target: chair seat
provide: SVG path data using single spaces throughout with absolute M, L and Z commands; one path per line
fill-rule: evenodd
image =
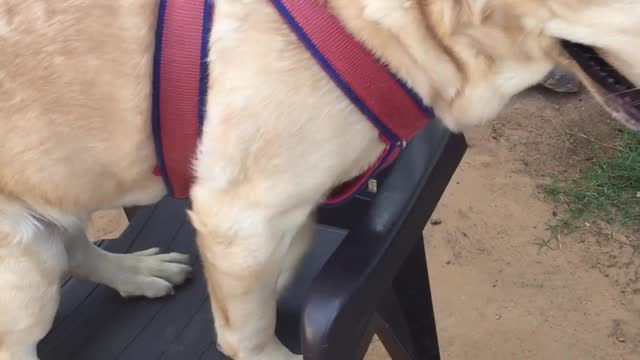
M 52 329 L 48 335 L 39 345 L 39 355 L 42 360 L 114 360 L 227 359 L 216 350 L 208 295 L 204 276 L 194 240 L 194 231 L 185 215 L 185 202 L 169 199 L 165 199 L 155 206 L 142 210 L 120 239 L 104 242 L 101 246 L 111 252 L 122 253 L 142 250 L 152 247 L 158 247 L 165 251 L 174 251 L 191 254 L 194 262 L 194 277 L 184 285 L 178 288 L 175 295 L 160 299 L 125 299 L 112 289 L 86 281 L 70 279 L 64 284 L 61 304 Z M 300 351 L 299 317 L 302 295 L 315 274 L 337 246 L 347 231 L 320 225 L 315 234 L 313 249 L 304 261 L 304 265 L 282 297 L 278 312 L 278 333 L 283 343 L 296 352 Z
M 319 212 L 320 223 L 334 226 L 318 225 L 312 248 L 292 282 L 279 301 L 277 333 L 283 343 L 296 353 L 304 352 L 305 358 L 323 360 L 362 359 L 375 330 L 397 360 L 440 360 L 422 232 L 467 148 L 464 136 L 453 134 L 438 122 L 431 122 L 404 150 L 387 174 L 377 178 L 379 190 L 375 194 L 364 191 L 347 205 Z M 38 346 L 41 360 L 78 360 L 225 359 L 216 349 L 206 285 L 194 240 L 194 231 L 186 217 L 186 203 L 168 198 L 156 205 L 141 210 L 120 240 L 104 242 L 102 246 L 110 252 L 125 253 L 156 247 L 166 250 L 192 254 L 194 261 L 194 277 L 173 296 L 161 299 L 123 299 L 113 289 L 87 282 L 70 279 L 64 284 L 62 301 L 52 330 Z

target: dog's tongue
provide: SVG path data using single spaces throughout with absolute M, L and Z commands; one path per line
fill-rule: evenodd
M 635 85 L 600 56 L 592 47 L 563 40 L 562 45 L 568 55 L 572 57 L 585 73 L 604 90 L 608 93 L 609 101 L 615 101 L 620 109 L 624 111 L 625 115 L 623 123 L 633 129 L 640 130 L 640 87 Z

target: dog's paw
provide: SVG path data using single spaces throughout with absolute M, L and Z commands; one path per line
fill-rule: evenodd
M 263 354 L 254 359 L 273 360 L 301 360 L 303 359 L 302 355 L 297 355 L 292 353 L 285 348 L 281 346 L 277 350 L 273 351 L 267 351 Z
M 183 283 L 191 276 L 192 269 L 190 265 L 190 259 L 189 255 L 177 253 L 171 253 L 161 254 L 159 249 L 153 248 L 147 250 L 125 255 L 121 255 L 122 264 L 122 270 L 126 272 L 125 276 L 119 278 L 122 280 L 112 286 L 124 297 L 128 297 L 143 296 L 149 298 L 156 298 L 174 294 L 174 287 Z
M 302 360 L 303 356 L 301 355 L 293 354 L 278 341 L 276 340 L 268 346 L 264 347 L 262 352 L 258 354 L 252 353 L 245 355 L 240 355 L 235 357 L 232 355 L 226 355 L 234 360 L 252 360 L 256 359 L 265 360 Z M 219 350 L 224 353 L 224 351 L 218 346 Z

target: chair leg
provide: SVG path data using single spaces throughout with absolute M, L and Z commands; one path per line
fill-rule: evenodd
M 404 313 L 400 307 L 395 292 L 392 289 L 378 309 L 374 323 L 375 331 L 392 359 L 395 360 L 416 360 L 416 357 L 411 338 L 411 333 Z
M 433 306 L 430 289 L 424 242 L 420 235 L 413 250 L 403 264 L 393 283 L 393 295 L 390 299 L 381 309 L 379 314 L 388 328 L 386 335 L 382 334 L 381 339 L 394 360 L 416 359 L 423 360 L 440 360 L 439 348 Z
M 415 246 L 394 281 L 394 287 L 401 308 L 404 312 L 411 332 L 415 351 L 419 360 L 440 360 L 440 355 L 435 318 L 424 243 L 421 233 Z
M 376 332 L 376 329 L 372 321 L 372 323 L 368 328 L 366 332 L 362 336 L 361 341 L 355 359 L 360 360 L 364 359 L 368 351 L 374 336 Z

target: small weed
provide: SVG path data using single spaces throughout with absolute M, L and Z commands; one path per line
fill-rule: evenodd
M 601 156 L 595 158 L 591 167 L 582 174 L 565 185 L 557 179 L 552 179 L 551 183 L 542 188 L 543 194 L 548 198 L 561 203 L 566 207 L 568 213 L 548 228 L 552 238 L 557 238 L 560 234 L 572 232 L 579 227 L 576 223 L 580 220 L 599 219 L 613 225 L 620 225 L 631 228 L 640 228 L 640 135 L 624 131 L 620 140 L 620 150 L 614 157 L 608 158 Z
M 550 250 L 554 250 L 555 249 L 551 246 L 551 242 L 554 240 L 553 237 L 550 237 L 545 239 L 541 238 L 537 238 L 539 239 L 533 243 L 538 246 L 538 250 L 540 251 L 546 248 Z
M 562 195 L 563 192 L 559 185 L 559 180 L 556 179 L 558 178 L 554 178 L 551 184 L 546 185 L 542 188 L 544 196 L 551 199 L 559 199 L 560 195 Z
M 575 231 L 579 227 L 571 221 L 570 221 L 568 217 L 563 217 L 559 219 L 554 223 L 547 224 L 546 230 L 548 234 L 548 238 L 539 238 L 533 243 L 539 247 L 539 251 L 545 248 L 552 250 L 563 247 L 562 246 L 561 241 L 561 236 Z M 551 245 L 555 244 L 556 248 Z

